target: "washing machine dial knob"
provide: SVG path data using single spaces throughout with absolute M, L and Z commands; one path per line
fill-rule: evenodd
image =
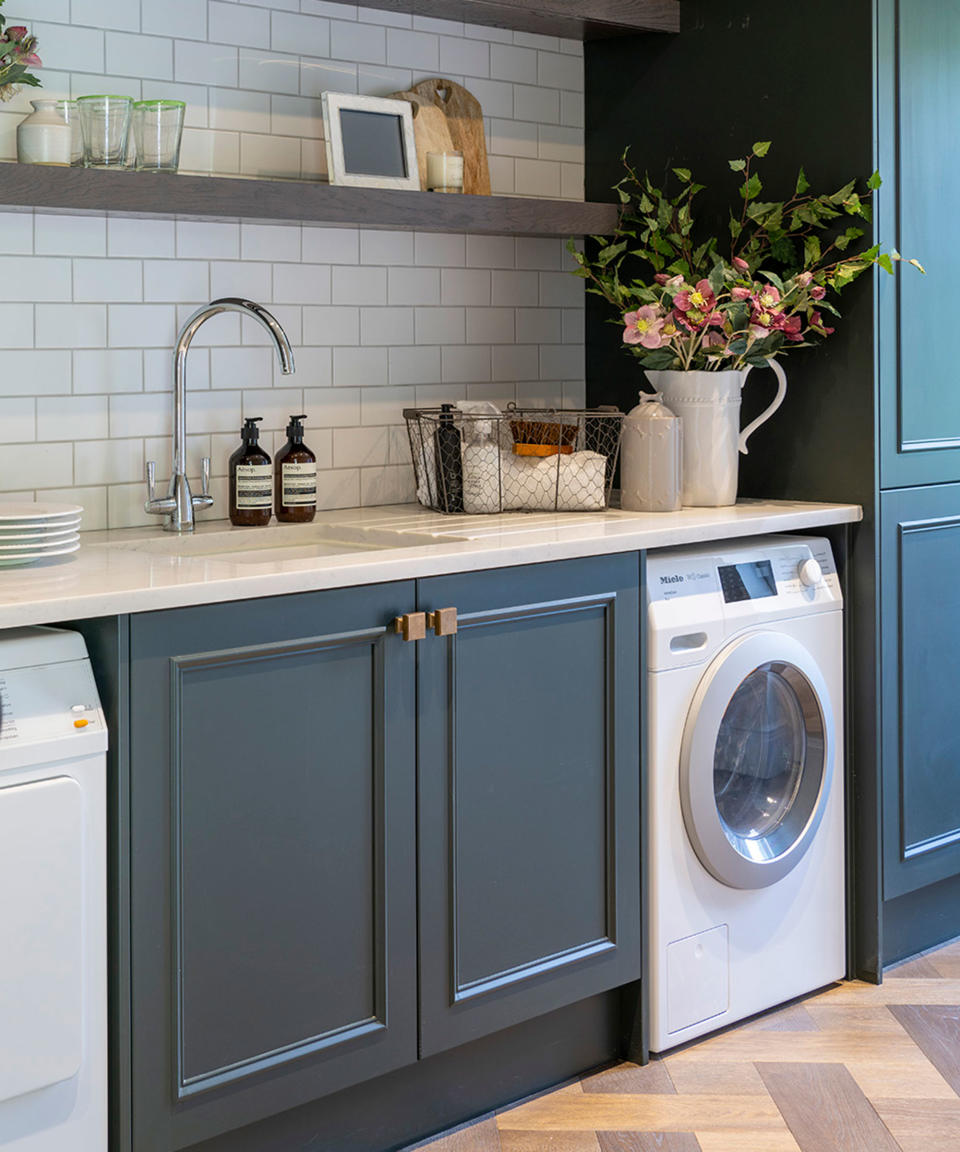
M 798 576 L 802 585 L 809 587 L 815 587 L 821 580 L 823 575 L 821 566 L 817 560 L 811 557 L 802 561 L 798 567 Z

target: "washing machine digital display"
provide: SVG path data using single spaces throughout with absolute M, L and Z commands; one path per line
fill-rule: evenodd
M 759 599 L 777 595 L 777 588 L 771 562 L 767 560 L 717 567 L 725 603 Z

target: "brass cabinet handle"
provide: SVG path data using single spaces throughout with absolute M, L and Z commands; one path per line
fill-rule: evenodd
M 447 607 L 426 614 L 426 621 L 428 626 L 434 629 L 435 634 L 440 637 L 454 634 L 458 631 L 457 612 L 456 607 Z
M 403 637 L 404 641 L 409 642 L 423 640 L 426 635 L 427 620 L 425 612 L 414 612 L 395 617 L 394 625 L 395 631 Z

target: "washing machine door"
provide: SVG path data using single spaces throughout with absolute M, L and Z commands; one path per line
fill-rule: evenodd
M 687 834 L 702 864 L 718 880 L 734 888 L 757 889 L 776 883 L 797 866 L 815 837 L 829 797 L 833 769 L 834 723 L 826 682 L 813 656 L 798 640 L 785 634 L 764 630 L 736 640 L 712 661 L 698 687 L 683 732 L 680 772 L 681 801 Z

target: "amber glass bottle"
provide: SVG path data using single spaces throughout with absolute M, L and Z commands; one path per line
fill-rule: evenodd
M 277 453 L 275 459 L 275 510 L 278 521 L 288 523 L 308 523 L 314 519 L 317 500 L 317 472 L 315 455 L 303 442 L 305 414 L 291 415 L 287 430 L 288 441 Z
M 239 526 L 266 526 L 270 522 L 273 502 L 271 457 L 259 446 L 259 431 L 257 424 L 263 418 L 246 418 L 241 432 L 242 444 L 231 456 L 229 462 L 229 513 L 232 524 Z

